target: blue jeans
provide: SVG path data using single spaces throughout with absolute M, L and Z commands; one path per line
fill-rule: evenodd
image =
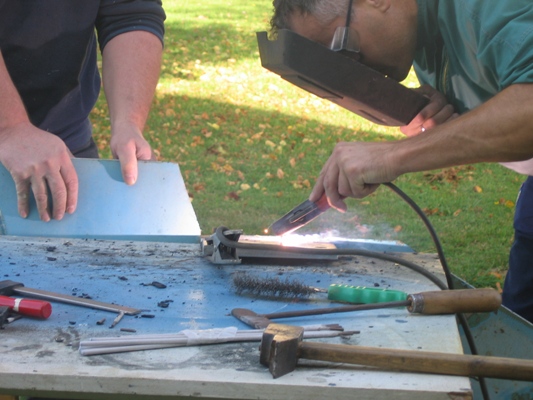
M 509 269 L 505 281 L 503 291 L 503 303 L 505 306 L 529 321 L 533 323 L 533 177 L 531 176 L 526 179 L 522 186 L 517 200 L 514 220 L 515 238 L 510 252 L 509 265 Z
M 98 150 L 97 146 L 92 137 L 91 138 L 82 148 L 72 151 L 73 155 L 78 158 L 99 158 Z

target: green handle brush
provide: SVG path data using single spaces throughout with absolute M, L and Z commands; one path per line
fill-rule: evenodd
M 295 280 L 272 278 L 261 278 L 249 276 L 245 273 L 237 273 L 233 279 L 233 284 L 238 294 L 247 293 L 260 296 L 285 297 L 307 297 L 315 293 L 327 293 L 329 301 L 357 304 L 368 304 L 381 303 L 395 301 L 403 301 L 407 299 L 408 294 L 402 291 L 386 289 L 334 284 L 330 285 L 327 289 L 313 287 L 305 285 Z

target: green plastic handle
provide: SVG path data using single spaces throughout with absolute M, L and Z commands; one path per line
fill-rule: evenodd
M 349 303 L 369 304 L 396 301 L 406 301 L 408 294 L 402 291 L 385 289 L 361 287 L 362 286 L 354 286 L 333 284 L 328 287 L 328 299 L 334 301 Z

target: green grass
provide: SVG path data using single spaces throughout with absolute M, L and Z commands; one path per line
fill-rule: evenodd
M 164 4 L 167 14 L 164 63 L 154 105 L 145 132 L 160 160 L 179 163 L 203 233 L 208 235 L 219 225 L 242 230 L 247 234 L 261 234 L 263 229 L 307 197 L 322 166 L 338 141 L 387 141 L 402 137 L 397 129 L 375 125 L 330 103 L 298 89 L 261 67 L 254 32 L 268 29 L 272 1 L 236 0 L 166 0 Z M 512 219 L 516 194 L 523 178 L 498 165 L 481 164 L 403 176 L 394 182 L 425 210 L 439 235 L 452 271 L 476 286 L 493 286 L 503 282 L 512 235 Z M 349 211 L 344 215 L 331 210 L 301 232 L 313 232 L 335 229 L 343 236 L 401 240 L 420 252 L 435 252 L 434 247 L 424 226 L 416 214 L 399 197 L 383 186 L 365 200 L 349 200 Z M 108 158 L 109 125 L 103 94 L 93 114 L 93 124 L 102 157 Z M 411 76 L 404 84 L 416 87 L 415 79 Z

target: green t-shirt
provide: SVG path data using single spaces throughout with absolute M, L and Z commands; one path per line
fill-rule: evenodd
M 448 100 L 459 113 L 473 109 L 510 85 L 517 83 L 533 83 L 533 1 L 526 0 L 418 0 L 418 39 L 414 68 L 421 84 L 429 84 L 445 94 Z

